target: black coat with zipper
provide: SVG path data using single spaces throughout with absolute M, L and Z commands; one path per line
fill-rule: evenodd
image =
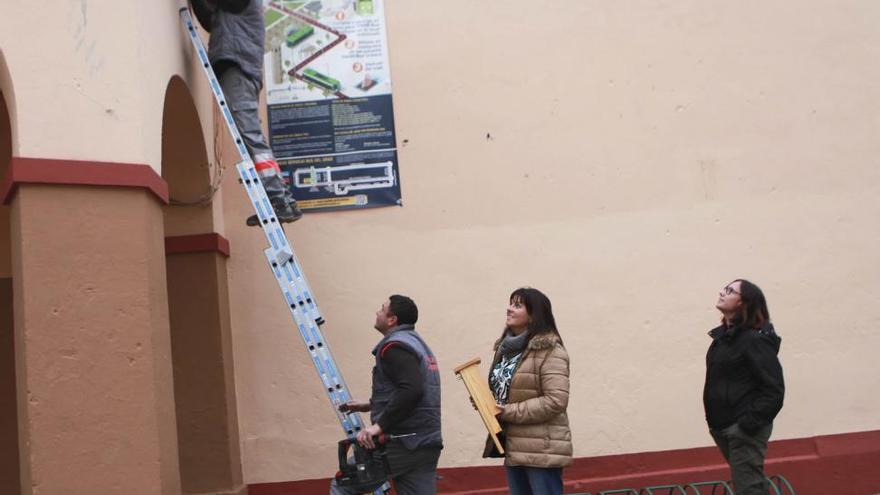
M 781 339 L 775 332 L 771 324 L 767 324 L 758 329 L 722 325 L 710 331 L 709 335 L 713 340 L 708 350 L 706 360 L 706 376 L 703 398 L 707 423 L 711 429 L 723 429 L 737 423 L 744 432 L 751 433 L 772 422 L 782 407 L 784 396 L 784 383 L 783 372 L 778 356 Z

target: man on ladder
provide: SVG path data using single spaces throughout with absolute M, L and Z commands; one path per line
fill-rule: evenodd
M 340 446 L 354 439 L 364 428 L 357 407 L 348 407 L 351 397 L 319 327 L 324 322 L 308 283 L 282 228 L 276 221 L 293 222 L 301 216 L 290 193 L 283 187 L 279 171 L 260 131 L 257 108 L 258 95 L 262 84 L 262 52 L 265 38 L 260 0 L 189 0 L 196 3 L 195 10 L 201 22 L 212 31 L 210 54 L 205 48 L 195 27 L 189 8 L 180 8 L 180 16 L 234 142 L 240 160 L 236 165 L 241 181 L 257 215 L 248 220 L 248 225 L 260 225 L 269 245 L 264 253 L 297 329 L 307 348 L 331 403 L 338 407 L 337 417 L 347 436 Z M 422 395 L 436 400 L 428 405 L 432 412 L 426 417 L 434 426 L 404 435 L 395 435 L 393 427 L 383 438 L 389 439 L 407 438 L 411 447 L 433 447 L 437 455 L 421 456 L 417 466 L 411 462 L 402 466 L 410 473 L 415 468 L 428 468 L 434 473 L 441 443 L 439 433 L 439 375 L 436 371 L 436 362 L 431 354 L 428 369 L 433 370 L 429 390 Z M 243 85 L 246 91 L 243 98 L 231 95 Z M 378 477 L 387 476 L 387 468 L 374 471 Z M 261 157 L 268 161 L 268 166 L 252 163 Z M 413 303 L 411 323 L 415 323 L 417 312 Z M 387 488 L 386 484 L 374 491 L 379 495 Z M 243 134 L 254 131 L 249 141 Z M 256 124 L 245 129 L 239 127 L 243 124 Z M 226 83 L 217 79 L 218 71 Z M 252 110 L 243 115 L 239 110 Z
M 196 17 L 205 30 L 211 33 L 208 52 L 211 64 L 217 76 L 233 117 L 278 219 L 282 223 L 294 222 L 303 215 L 291 193 L 284 183 L 279 167 L 261 129 L 259 114 L 259 97 L 262 87 L 265 38 L 264 14 L 261 0 L 189 0 Z M 247 219 L 248 226 L 257 226 L 261 223 L 255 214 Z

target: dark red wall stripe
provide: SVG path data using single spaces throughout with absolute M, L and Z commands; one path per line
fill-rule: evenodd
M 880 492 L 880 430 L 770 442 L 766 465 L 767 475 L 780 474 L 789 480 L 798 495 L 863 495 Z M 597 493 L 604 490 L 627 488 L 638 489 L 649 486 L 729 479 L 729 472 L 723 458 L 714 446 L 699 448 L 581 458 L 576 459 L 573 465 L 564 470 L 565 493 Z M 508 493 L 503 467 L 499 465 L 441 469 L 437 472 L 442 478 L 438 483 L 438 492 L 447 495 L 503 495 Z M 327 494 L 329 479 L 320 479 L 249 485 L 249 495 L 288 495 Z M 328 466 L 327 473 L 336 472 L 337 466 Z
M 13 157 L 4 181 L 0 189 L 0 198 L 3 204 L 9 204 L 19 184 L 47 184 L 127 187 L 139 187 L 147 189 L 166 205 L 169 200 L 168 184 L 148 165 L 139 164 L 32 158 Z
M 166 255 L 188 253 L 211 252 L 217 252 L 227 257 L 230 257 L 230 244 L 228 240 L 220 234 L 214 233 L 179 236 L 165 237 L 165 247 Z

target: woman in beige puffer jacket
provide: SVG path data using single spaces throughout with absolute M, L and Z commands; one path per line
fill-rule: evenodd
M 502 424 L 505 443 L 505 465 L 511 494 L 562 494 L 562 468 L 572 463 L 572 448 L 570 428 L 566 411 L 569 397 L 569 358 L 555 324 L 549 299 L 535 288 L 520 288 L 511 294 L 504 333 L 494 346 L 495 354 L 489 377 L 490 386 L 498 404 L 498 417 Z M 491 440 L 487 440 L 484 457 L 500 456 Z

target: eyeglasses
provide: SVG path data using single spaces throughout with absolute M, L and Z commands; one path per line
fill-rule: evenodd
M 729 295 L 734 294 L 740 295 L 741 293 L 737 291 L 730 286 L 727 286 L 722 289 L 722 291 L 725 295 Z

